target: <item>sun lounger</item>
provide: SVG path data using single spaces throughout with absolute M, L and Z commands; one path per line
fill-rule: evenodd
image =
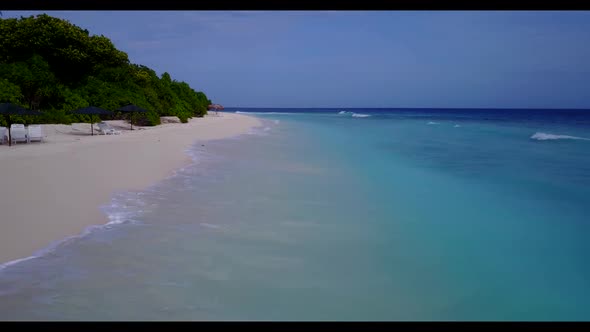
M 20 142 L 24 142 L 26 143 L 28 141 L 27 136 L 27 132 L 23 124 L 12 124 L 10 130 L 11 137 L 12 143 Z
M 3 143 L 8 142 L 8 131 L 6 127 L 0 127 L 0 144 L 5 144 Z
M 98 123 L 97 126 L 97 131 L 99 134 L 106 135 L 112 134 L 112 132 L 107 128 L 105 123 Z
M 42 129 L 40 125 L 29 125 L 28 128 L 28 134 L 27 139 L 28 137 L 28 142 L 35 141 L 39 141 L 40 143 L 43 139 L 43 136 Z
M 117 135 L 121 133 L 121 132 L 115 129 L 108 124 L 104 122 L 100 122 L 102 123 L 98 123 L 97 128 L 98 126 L 99 133 L 101 133 L 104 135 L 111 135 L 115 134 Z
M 107 128 L 114 134 L 117 135 L 121 134 L 121 131 L 116 129 L 109 124 L 107 123 L 105 123 Z

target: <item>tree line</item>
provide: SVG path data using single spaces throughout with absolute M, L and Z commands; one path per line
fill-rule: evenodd
M 159 77 L 155 71 L 145 66 L 131 63 L 126 53 L 116 49 L 112 42 L 106 37 L 101 35 L 91 35 L 88 30 L 83 29 L 64 20 L 44 14 L 35 16 L 8 19 L 0 18 L 0 102 L 11 102 L 32 109 L 41 111 L 43 115 L 32 118 L 22 117 L 21 121 L 28 123 L 61 123 L 86 122 L 91 119 L 87 116 L 68 113 L 80 107 L 93 106 L 114 110 L 127 104 L 134 104 L 150 111 L 136 119 L 137 124 L 156 125 L 160 123 L 160 116 L 177 116 L 183 123 L 192 117 L 201 117 L 207 113 L 207 106 L 212 103 L 203 92 L 196 91 L 186 83 L 175 80 L 166 72 Z

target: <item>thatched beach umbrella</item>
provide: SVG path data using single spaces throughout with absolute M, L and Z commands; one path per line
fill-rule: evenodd
M 210 104 L 212 105 L 208 105 L 208 110 L 212 110 L 211 109 L 215 110 L 217 116 L 218 113 L 218 110 L 222 110 L 225 108 L 221 105 L 217 104 Z
M 129 104 L 127 105 L 117 109 L 116 111 L 124 112 L 129 113 L 143 113 L 148 112 L 147 110 L 140 107 L 132 104 Z M 132 122 L 130 119 L 131 126 L 131 130 L 133 130 Z
M 89 107 L 80 108 L 71 112 L 74 114 L 93 115 L 112 115 L 113 113 L 114 112 L 108 110 L 93 106 L 89 106 Z M 91 117 L 91 135 L 93 135 L 93 120 Z
M 10 115 L 22 115 L 20 116 L 29 115 L 40 115 L 43 113 L 33 110 L 27 109 L 18 105 L 10 103 L 2 103 L 0 106 L 0 114 L 4 116 L 6 120 L 8 129 L 9 137 L 9 146 L 11 146 L 11 132 L 10 128 L 11 126 Z

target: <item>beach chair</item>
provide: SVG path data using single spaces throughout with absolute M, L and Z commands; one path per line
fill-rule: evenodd
M 24 142 L 26 143 L 28 141 L 27 136 L 27 132 L 23 124 L 12 124 L 10 128 L 11 139 L 13 144 L 19 142 Z
M 98 124 L 101 129 L 101 131 L 103 131 L 107 133 L 108 134 L 113 134 L 117 135 L 121 134 L 121 131 L 117 130 L 105 122 L 102 122 Z
M 0 127 L 0 144 L 3 144 L 8 141 L 8 131 L 6 127 Z
M 106 124 L 108 129 L 110 129 L 113 134 L 117 135 L 121 134 L 121 131 L 116 129 L 107 123 L 104 124 Z
M 102 122 L 97 124 L 97 129 L 96 129 L 99 134 L 106 135 L 112 134 L 112 133 L 108 128 L 106 125 L 106 123 L 102 123 Z
M 28 137 L 27 135 L 28 142 L 35 141 L 43 142 L 43 136 L 42 129 L 40 125 L 29 125 L 28 128 Z

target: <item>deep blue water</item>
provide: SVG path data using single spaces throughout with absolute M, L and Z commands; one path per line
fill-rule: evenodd
M 300 109 L 238 109 L 225 112 L 245 112 L 261 118 L 264 125 L 247 135 L 193 146 L 196 163 L 144 192 L 118 195 L 104 211 L 123 220 L 62 244 L 41 257 L 9 266 L 0 271 L 0 319 L 144 319 L 367 320 L 589 320 L 590 312 L 590 246 L 586 239 L 590 226 L 590 112 L 583 110 Z

